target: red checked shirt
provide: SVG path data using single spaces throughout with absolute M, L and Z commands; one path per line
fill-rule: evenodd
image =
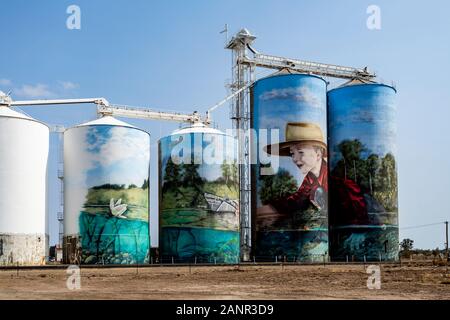
M 308 208 L 314 201 L 315 192 L 319 187 L 323 188 L 326 193 L 328 192 L 328 183 L 327 162 L 322 159 L 322 163 L 320 171 L 319 177 L 317 177 L 310 171 L 305 177 L 301 185 L 298 190 L 294 193 L 283 199 L 276 201 L 272 204 L 278 212 L 283 213 L 289 213 L 293 211 L 304 210 Z

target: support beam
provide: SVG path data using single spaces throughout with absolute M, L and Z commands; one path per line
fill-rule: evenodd
M 321 76 L 326 76 L 345 79 L 359 79 L 370 80 L 376 77 L 376 75 L 368 71 L 367 68 L 357 68 L 328 64 L 306 61 L 275 56 L 257 53 L 255 53 L 253 58 L 245 57 L 240 59 L 239 63 L 243 64 L 272 69 L 281 69 L 285 68 L 302 73 L 313 74 Z
M 88 98 L 84 99 L 65 99 L 43 100 L 33 100 L 15 101 L 11 100 L 7 105 L 12 107 L 17 106 L 34 106 L 51 105 L 74 104 L 86 104 L 109 105 L 109 102 L 104 98 Z
M 106 116 L 112 116 L 132 118 L 140 119 L 155 120 L 161 120 L 170 121 L 191 123 L 195 123 L 202 122 L 202 119 L 196 111 L 189 115 L 180 113 L 174 113 L 168 112 L 156 111 L 149 109 L 134 108 L 134 107 L 115 105 L 98 105 L 97 113 Z

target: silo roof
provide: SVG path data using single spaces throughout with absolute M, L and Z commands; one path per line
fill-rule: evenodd
M 18 112 L 14 110 L 9 107 L 0 106 L 0 118 L 2 117 L 9 118 L 20 119 L 32 121 L 43 125 L 49 128 L 49 126 L 45 123 L 39 120 L 37 120 L 23 113 Z
M 259 81 L 277 77 L 284 76 L 294 75 L 305 76 L 313 77 L 321 80 L 325 82 L 326 83 L 327 81 L 322 77 L 318 75 L 308 73 L 304 73 L 300 72 L 287 68 L 283 68 L 273 73 L 263 77 L 257 80 L 255 83 Z
M 20 113 L 11 109 L 10 107 L 0 107 L 0 117 L 8 117 L 24 119 L 31 120 L 36 120 L 22 113 Z
M 136 129 L 140 129 L 139 128 L 117 119 L 111 116 L 106 116 L 92 121 L 77 125 L 76 127 L 86 126 L 105 125 L 120 126 L 132 128 Z
M 198 133 L 220 134 L 224 135 L 225 133 L 219 130 L 205 126 L 204 124 L 199 123 L 197 124 L 193 124 L 192 126 L 175 130 L 176 131 L 172 132 L 173 135 L 178 134 Z
M 355 79 L 352 79 L 338 87 L 343 87 L 355 85 L 368 84 L 377 84 L 377 82 L 371 80 L 359 79 L 353 78 Z

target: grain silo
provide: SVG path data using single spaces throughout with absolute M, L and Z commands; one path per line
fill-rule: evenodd
M 310 262 L 328 260 L 328 193 L 327 138 L 326 82 L 321 78 L 313 75 L 297 74 L 282 71 L 274 75 L 259 80 L 254 84 L 251 94 L 252 125 L 258 137 L 256 145 L 258 157 L 256 164 L 252 166 L 253 185 L 252 196 L 253 254 L 260 260 L 283 259 Z
M 99 264 L 124 264 L 147 263 L 149 259 L 150 240 L 149 229 L 149 176 L 150 138 L 149 134 L 128 124 L 109 116 L 68 129 L 64 133 L 64 257 L 66 263 Z
M 395 99 L 396 91 L 393 87 L 381 84 L 358 81 L 352 81 L 328 92 L 329 118 L 330 183 L 330 243 L 332 260 L 341 261 L 361 261 L 396 260 L 398 256 L 398 210 L 397 187 L 396 142 L 395 114 L 396 110 Z
M 47 210 L 47 173 L 49 146 L 49 128 L 44 124 L 20 113 L 14 111 L 7 107 L 0 106 L 0 265 L 34 265 L 43 264 L 48 253 Z
M 215 129 L 209 128 L 201 124 L 195 124 L 191 127 L 178 130 L 159 140 L 159 239 L 160 255 L 163 262 L 235 263 L 239 262 L 240 245 L 239 222 L 239 181 L 235 139 Z

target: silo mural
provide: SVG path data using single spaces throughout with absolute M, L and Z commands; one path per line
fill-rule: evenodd
M 172 135 L 162 138 L 159 143 L 160 168 L 159 172 L 160 190 L 159 208 L 160 232 L 159 237 L 160 255 L 164 261 L 186 262 L 221 263 L 237 263 L 239 258 L 240 235 L 239 230 L 239 178 L 234 139 L 217 130 L 200 126 L 175 131 Z
M 64 245 L 66 262 L 88 264 L 124 264 L 147 263 L 149 259 L 149 151 L 150 139 L 147 133 L 111 117 L 106 117 L 101 119 L 69 129 L 64 134 L 64 150 L 65 230 Z
M 395 141 L 396 137 L 395 121 L 395 88 L 379 84 L 363 84 L 353 81 L 348 85 L 332 90 L 328 94 L 329 103 L 330 157 L 330 214 L 331 254 L 333 259 L 362 261 L 364 257 L 368 260 L 396 260 L 398 256 L 398 207 Z
M 254 230 L 253 237 L 254 255 L 261 259 L 272 259 L 276 257 L 304 261 L 322 261 L 328 257 L 328 178 L 326 137 L 327 131 L 326 90 L 326 82 L 319 77 L 300 74 L 282 74 L 258 80 L 252 91 L 252 125 L 259 133 L 257 146 L 259 153 L 257 164 L 253 166 L 253 176 L 256 185 L 252 196 L 254 213 L 253 220 Z M 265 133 L 260 132 L 259 129 L 279 130 L 279 143 L 272 144 L 264 142 Z M 269 165 L 261 162 L 261 152 L 266 153 L 274 159 L 278 159 L 279 165 L 262 174 L 262 169 L 268 169 Z

